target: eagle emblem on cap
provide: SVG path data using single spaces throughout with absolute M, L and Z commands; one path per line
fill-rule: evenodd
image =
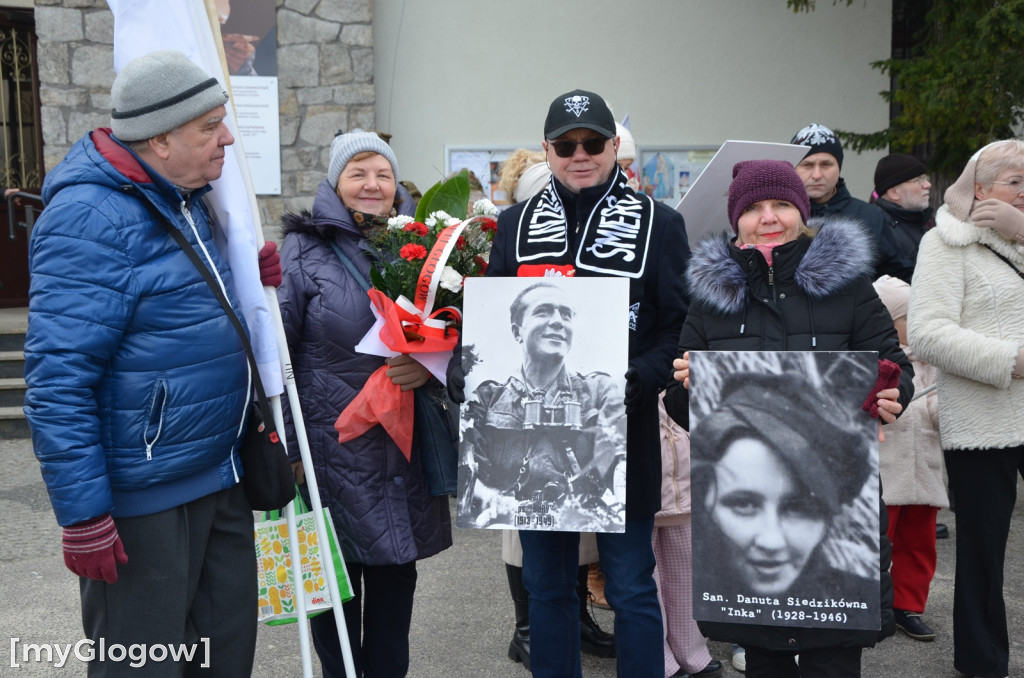
M 832 130 L 818 123 L 812 123 L 800 130 L 794 140 L 801 144 L 816 146 L 837 142 L 837 138 Z
M 565 98 L 566 111 L 574 114 L 578 119 L 582 113 L 587 111 L 589 107 L 589 97 L 582 95 L 577 95 Z

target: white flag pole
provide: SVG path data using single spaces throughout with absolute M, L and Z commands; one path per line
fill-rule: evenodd
M 313 466 L 289 353 L 275 288 L 265 287 L 271 318 L 274 325 L 285 390 L 287 394 L 307 485 L 319 544 L 331 599 L 341 649 L 347 676 L 356 675 L 333 559 L 330 553 L 328 534 Z M 307 619 L 304 597 L 301 593 L 301 568 L 297 558 L 293 557 L 293 586 L 298 614 L 304 678 L 311 676 Z M 235 155 L 249 201 L 257 238 L 257 249 L 262 247 L 264 240 L 259 222 L 259 209 L 240 137 L 236 134 Z M 220 68 L 224 78 L 229 78 L 219 29 L 218 14 L 213 0 L 204 0 L 207 22 L 217 48 Z M 283 415 L 279 397 L 270 399 L 278 429 L 284 431 Z M 294 517 L 293 502 L 285 509 L 290 538 L 295 541 L 297 532 Z M 297 541 L 293 546 L 293 554 L 298 554 Z

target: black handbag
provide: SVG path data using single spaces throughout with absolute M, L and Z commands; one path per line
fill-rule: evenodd
M 252 374 L 257 400 L 251 404 L 245 435 L 239 453 L 243 468 L 243 489 L 253 509 L 260 511 L 280 510 L 295 498 L 295 479 L 283 442 L 274 425 L 272 413 L 259 373 L 257 365 L 248 336 L 218 283 L 183 234 L 162 216 L 159 221 L 185 253 L 201 274 L 230 319 L 243 344 Z
M 253 509 L 260 511 L 281 510 L 294 499 L 295 478 L 285 449 L 271 416 L 266 416 L 270 410 L 258 373 L 254 371 L 260 401 L 251 404 L 245 436 L 239 451 L 244 473 L 242 480 L 243 489 Z
M 414 390 L 414 407 L 413 440 L 419 451 L 429 490 L 432 496 L 456 495 L 459 440 L 459 408 L 449 397 L 446 386 L 432 379 L 426 384 Z M 332 241 L 331 245 L 338 257 L 356 281 L 366 290 L 370 290 L 370 285 L 336 243 Z

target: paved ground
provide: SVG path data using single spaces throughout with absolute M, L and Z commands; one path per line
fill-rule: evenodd
M 85 677 L 85 666 L 72 660 L 61 670 L 34 663 L 11 668 L 12 637 L 27 643 L 73 643 L 82 638 L 76 578 L 64 568 L 60 548 L 60 532 L 55 522 L 28 441 L 0 441 L 0 530 L 2 581 L 0 588 L 0 676 L 12 678 L 35 676 Z M 512 612 L 500 552 L 500 534 L 492 531 L 456 530 L 454 548 L 420 564 L 420 583 L 413 623 L 411 678 L 528 678 L 523 668 L 505 658 L 512 627 Z M 952 667 L 951 610 L 955 528 L 952 515 L 944 511 L 939 518 L 950 525 L 953 538 L 939 542 L 939 570 L 933 583 L 927 618 L 938 634 L 934 643 L 920 643 L 899 634 L 865 653 L 864 677 L 961 678 Z M 1006 571 L 1006 594 L 1011 633 L 1011 676 L 1024 676 L 1021 624 L 1024 619 L 1024 547 L 1020 514 L 1008 547 Z M 301 676 L 301 661 L 296 627 L 263 627 L 259 630 L 259 646 L 253 675 L 259 678 Z M 615 675 L 613 660 L 584 657 L 584 675 L 590 678 L 609 678 Z M 728 646 L 712 642 L 711 653 L 728 664 Z M 611 612 L 596 610 L 596 616 L 607 629 L 611 626 Z M 729 666 L 724 675 L 741 676 Z M 314 676 L 322 675 L 314 657 Z

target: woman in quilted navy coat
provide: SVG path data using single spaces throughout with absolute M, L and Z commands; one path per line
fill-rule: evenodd
M 680 337 L 679 353 L 665 398 L 666 411 L 689 431 L 689 350 L 738 351 L 872 351 L 900 366 L 899 387 L 879 390 L 877 397 L 879 418 L 886 422 L 894 421 L 913 395 L 912 368 L 901 348 L 889 314 L 875 292 L 870 279 L 872 253 L 865 246 L 866 236 L 856 221 L 825 220 L 815 232 L 806 227 L 810 206 L 805 188 L 792 166 L 782 161 L 753 160 L 736 164 L 729 192 L 728 213 L 737 238 L 706 239 L 695 248 L 687 275 L 692 300 Z M 747 678 L 770 678 L 808 675 L 837 678 L 860 676 L 861 649 L 893 633 L 892 584 L 888 572 L 890 557 L 885 506 L 879 501 L 881 630 L 859 631 L 729 623 L 700 623 L 702 632 L 712 639 L 736 642 L 745 647 Z
M 278 295 L 321 501 L 331 512 L 356 596 L 343 607 L 358 676 L 394 678 L 407 675 L 409 660 L 408 639 L 417 574 L 416 561 L 436 554 L 452 545 L 448 498 L 430 495 L 415 440 L 410 463 L 380 425 L 341 445 L 333 423 L 364 386 L 369 376 L 387 361 L 391 380 L 406 390 L 424 385 L 430 377 L 428 370 L 406 355 L 388 359 L 356 352 L 354 347 L 374 323 L 368 296 L 331 247 L 336 244 L 367 280 L 372 263 L 366 235 L 395 213 L 397 164 L 392 150 L 376 134 L 357 130 L 337 137 L 332 144 L 328 176 L 320 185 L 311 212 L 285 215 L 282 254 L 283 279 Z M 345 676 L 333 614 L 324 614 L 311 619 L 314 642 L 326 677 Z M 295 440 L 289 416 L 288 433 L 291 444 Z M 297 460 L 297 444 L 288 445 Z

